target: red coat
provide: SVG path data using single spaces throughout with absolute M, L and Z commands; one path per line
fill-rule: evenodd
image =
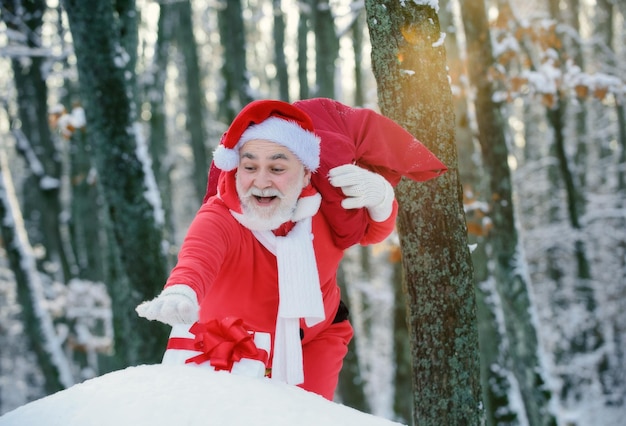
M 276 259 L 255 237 L 252 232 L 237 222 L 223 201 L 215 196 L 202 205 L 191 224 L 178 256 L 178 263 L 172 271 L 166 285 L 186 284 L 195 290 L 200 302 L 200 322 L 229 317 L 240 317 L 253 330 L 274 334 L 278 307 L 278 283 Z M 309 329 L 302 321 L 304 336 L 303 344 L 315 338 L 320 331 L 329 326 L 335 316 L 341 296 L 336 279 L 337 270 L 344 250 L 335 245 L 329 224 L 320 212 L 313 217 L 312 225 L 313 241 L 326 316 L 325 320 Z M 394 204 L 394 212 L 387 221 L 379 223 L 371 221 L 367 231 L 362 240 L 365 245 L 381 241 L 393 231 L 398 206 Z

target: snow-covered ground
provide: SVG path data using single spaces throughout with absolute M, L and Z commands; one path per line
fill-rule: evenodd
M 0 417 L 0 426 L 85 426 L 140 425 L 163 426 L 183 425 L 190 426 L 248 426 L 252 424 L 259 426 L 320 426 L 391 426 L 400 424 L 335 403 L 299 388 L 267 379 L 241 376 L 224 372 L 215 372 L 201 367 L 181 365 L 177 366 L 160 364 L 131 367 L 91 379 L 62 391 L 22 406 Z

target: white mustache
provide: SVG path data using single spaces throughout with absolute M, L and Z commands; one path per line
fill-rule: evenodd
M 264 197 L 273 197 L 284 198 L 284 194 L 282 194 L 278 189 L 272 188 L 261 189 L 253 187 L 248 190 L 245 195 L 247 197 L 251 196 Z

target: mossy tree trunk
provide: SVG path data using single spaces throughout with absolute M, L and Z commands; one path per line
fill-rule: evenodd
M 413 415 L 415 423 L 420 425 L 465 424 L 472 425 L 481 424 L 480 377 L 475 295 L 470 254 L 467 244 L 467 230 L 465 225 L 454 135 L 454 112 L 446 69 L 446 58 L 436 11 L 430 6 L 409 2 L 367 0 L 366 5 L 372 48 L 372 62 L 378 85 L 379 104 L 383 113 L 400 124 L 426 144 L 450 169 L 442 177 L 423 183 L 403 181 L 396 187 L 400 207 L 398 222 L 408 303 L 407 316 L 411 345 L 414 397 Z
M 67 13 L 75 49 L 81 92 L 87 120 L 86 130 L 94 149 L 95 162 L 102 186 L 117 250 L 123 270 L 129 281 L 118 279 L 107 282 L 113 308 L 116 357 L 120 365 L 160 362 L 167 338 L 167 329 L 161 324 L 140 319 L 134 309 L 141 301 L 152 298 L 161 290 L 167 276 L 166 261 L 162 248 L 162 226 L 159 209 L 149 198 L 155 196 L 155 188 L 150 188 L 150 182 L 154 183 L 154 174 L 140 156 L 140 139 L 133 128 L 135 111 L 129 96 L 136 91 L 128 86 L 133 79 L 126 80 L 124 67 L 119 64 L 126 58 L 120 35 L 125 30 L 111 2 L 85 2 L 81 0 L 68 0 L 63 3 Z M 134 9 L 128 6 L 123 9 L 127 11 Z

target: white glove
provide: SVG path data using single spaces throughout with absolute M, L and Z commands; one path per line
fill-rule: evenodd
M 139 316 L 147 318 L 149 320 L 156 320 L 170 325 L 183 324 L 192 324 L 198 320 L 198 313 L 199 307 L 195 291 L 188 286 L 183 284 L 178 284 L 165 288 L 154 300 L 143 302 L 135 308 Z
M 391 214 L 393 206 L 394 194 L 393 188 L 387 180 L 379 175 L 352 164 L 348 164 L 333 168 L 329 172 L 330 183 L 336 187 L 340 187 L 347 198 L 342 201 L 342 208 L 351 209 L 366 207 L 372 220 L 378 222 L 382 222 L 389 218 Z

